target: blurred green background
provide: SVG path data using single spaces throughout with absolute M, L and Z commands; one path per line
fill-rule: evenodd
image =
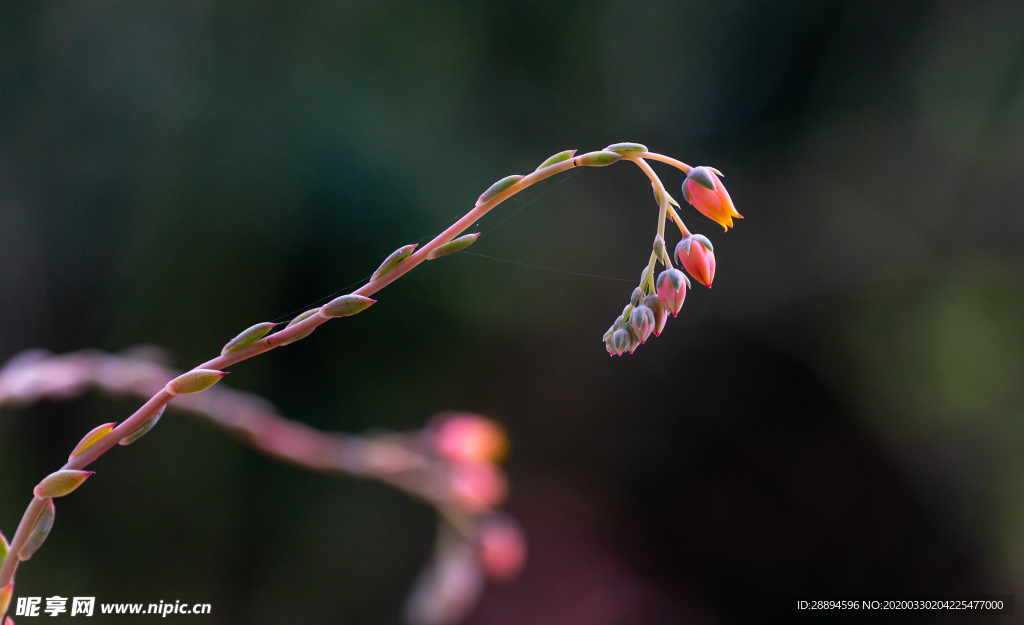
M 35 2 L 4 0 L 0 19 L 0 359 L 27 348 L 120 350 L 142 342 L 166 346 L 180 368 L 202 363 L 243 327 L 287 314 L 368 275 L 389 252 L 449 224 L 495 179 L 528 171 L 557 151 L 633 140 L 687 162 L 719 167 L 744 220 L 726 234 L 689 209 L 690 228 L 713 239 L 718 265 L 714 290 L 697 285 L 665 333 L 626 358 L 608 359 L 599 338 L 627 301 L 633 285 L 525 267 L 464 254 L 425 266 L 382 292 L 372 312 L 328 326 L 309 340 L 234 367 L 230 386 L 263 394 L 289 416 L 327 430 L 412 429 L 446 408 L 480 411 L 508 424 L 513 443 L 510 509 L 531 537 L 531 561 L 520 580 L 488 588 L 473 624 L 774 623 L 791 617 L 789 597 L 807 593 L 1024 592 L 1024 14 L 1020 2 L 743 1 L 375 2 Z M 201 422 L 177 414 L 143 442 L 104 456 L 92 481 L 60 505 L 54 534 L 18 576 L 18 595 L 96 596 L 99 601 L 212 602 L 211 623 L 398 623 L 404 594 L 431 551 L 433 511 L 379 484 L 314 475 L 268 460 Z M 556 269 L 619 278 L 640 275 L 657 224 L 649 183 L 635 167 L 575 170 L 523 193 L 527 208 L 512 200 L 483 219 L 473 252 Z M 137 404 L 93 396 L 0 413 L 0 527 L 10 537 L 34 486 L 97 423 L 124 419 Z M 680 175 L 658 168 L 677 197 Z

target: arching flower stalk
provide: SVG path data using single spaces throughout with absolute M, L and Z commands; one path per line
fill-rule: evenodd
M 708 240 L 687 230 L 673 206 L 678 206 L 646 161 L 651 159 L 672 165 L 687 174 L 682 194 L 696 209 L 727 228 L 739 217 L 715 169 L 692 167 L 634 143 L 621 143 L 576 157 L 576 150 L 563 151 L 547 159 L 533 173 L 504 177 L 481 194 L 473 208 L 425 246 L 403 245 L 383 261 L 366 286 L 301 314 L 283 328 L 269 322 L 254 324 L 224 345 L 219 356 L 177 376 L 166 375 L 145 392 L 151 398 L 121 424 L 105 424 L 91 430 L 74 449 L 65 465 L 40 482 L 10 542 L 0 534 L 0 621 L 4 616 L 19 564 L 31 557 L 42 545 L 54 522 L 54 498 L 70 494 L 94 474 L 84 468 L 115 446 L 133 443 L 155 427 L 167 405 L 175 399 L 182 407 L 216 391 L 227 367 L 265 352 L 304 339 L 328 320 L 357 314 L 376 302 L 370 297 L 423 262 L 461 251 L 476 241 L 479 234 L 460 235 L 498 204 L 536 183 L 576 167 L 604 167 L 625 159 L 635 164 L 650 178 L 659 210 L 657 234 L 649 261 L 629 303 L 604 338 L 610 354 L 631 353 L 652 334 L 661 335 L 669 313 L 678 314 L 690 281 L 673 265 L 666 244 L 665 223 L 670 218 L 681 231 L 686 258 L 676 248 L 677 259 L 694 278 L 709 287 L 714 274 L 714 258 Z M 425 459 L 401 445 L 388 447 L 390 453 L 373 455 L 388 441 L 377 440 L 362 449 L 362 464 L 344 466 L 354 455 L 336 452 L 346 439 L 325 440 L 322 434 L 276 416 L 249 414 L 218 414 L 215 420 L 231 431 L 246 433 L 245 442 L 272 455 L 318 470 L 336 470 L 377 477 L 436 504 L 445 519 L 432 572 L 422 577 L 410 606 L 409 618 L 418 623 L 454 622 L 464 614 L 465 606 L 455 611 L 452 603 L 433 603 L 432 594 L 480 588 L 480 571 L 499 578 L 511 577 L 522 565 L 526 547 L 514 539 L 522 534 L 510 519 L 490 515 L 506 494 L 506 482 L 493 463 L 502 447 L 492 426 L 471 427 L 465 420 L 439 428 L 436 450 Z M 37 380 L 36 395 L 45 396 L 45 389 L 60 389 L 61 377 Z M 87 379 L 96 385 L 116 388 L 119 382 L 101 376 Z M 423 466 L 444 467 L 424 480 Z M 694 255 L 694 241 L 707 250 Z M 658 262 L 666 269 L 655 275 Z M 4 370 L 12 375 L 13 360 Z M 477 568 L 467 567 L 471 559 Z

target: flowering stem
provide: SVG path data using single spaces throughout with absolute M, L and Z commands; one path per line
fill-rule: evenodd
M 533 172 L 489 200 L 475 207 L 443 232 L 392 269 L 355 291 L 356 295 L 368 297 L 416 267 L 426 259 L 431 250 L 452 240 L 504 200 L 536 183 L 572 168 L 584 165 L 580 155 Z M 126 420 L 64 465 L 63 469 L 80 469 L 84 468 L 152 418 L 175 397 L 162 388 Z M 219 356 L 195 368 L 222 371 L 229 366 L 299 339 L 327 321 L 327 317 L 315 314 L 289 327 L 261 339 L 248 346 Z M 12 583 L 19 561 L 17 553 L 25 544 L 36 520 L 48 500 L 34 498 L 30 503 L 10 544 L 10 550 L 0 569 L 0 588 Z M 689 166 L 668 157 L 648 152 L 623 155 L 628 160 L 632 160 L 645 171 L 661 194 L 658 232 L 663 235 L 666 213 L 671 210 L 663 184 L 642 158 L 648 158 L 670 164 L 685 171 L 689 171 Z M 278 446 L 264 451 L 295 461 L 295 457 L 291 456 Z M 685 233 L 684 228 L 676 213 L 672 211 L 673 218 Z M 400 479 L 395 475 L 393 483 L 397 483 Z M 186 396 L 177 396 L 182 403 Z M 259 445 L 250 440 L 250 444 Z

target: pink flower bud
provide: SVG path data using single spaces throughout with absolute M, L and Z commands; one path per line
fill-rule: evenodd
M 678 244 L 675 251 L 677 260 L 695 280 L 710 288 L 714 277 L 716 264 L 714 254 L 710 245 L 706 238 L 699 235 L 694 235 L 682 241 Z
M 620 356 L 624 353 L 629 350 L 631 343 L 631 338 L 629 333 L 624 329 L 619 329 L 614 332 L 611 338 L 612 355 Z
M 434 442 L 439 455 L 454 462 L 483 463 L 500 461 L 507 453 L 509 447 L 505 429 L 500 424 L 473 414 L 459 414 L 444 419 L 438 427 Z
M 711 168 L 705 167 L 696 167 L 689 172 L 682 186 L 683 194 L 687 201 L 704 215 L 723 226 L 725 230 L 733 226 L 733 218 L 743 218 L 736 210 L 731 198 L 719 178 L 719 174 Z
M 478 514 L 487 511 L 500 504 L 506 498 L 508 488 L 506 480 L 500 470 L 490 464 L 466 463 L 453 463 L 450 468 L 449 475 L 450 495 L 453 501 L 469 513 Z
M 654 329 L 655 323 L 654 311 L 645 305 L 641 304 L 633 310 L 630 319 L 630 324 L 635 335 L 639 338 L 641 343 L 645 342 Z
M 658 277 L 656 283 L 657 292 L 661 305 L 665 306 L 675 317 L 683 304 L 686 292 L 686 280 L 682 272 L 675 268 L 671 268 L 661 272 Z
M 85 435 L 68 457 L 68 461 L 79 455 L 98 441 L 105 437 L 107 434 L 113 430 L 115 423 L 109 423 L 98 426 Z
M 165 388 L 168 393 L 172 395 L 200 392 L 209 388 L 218 382 L 227 374 L 227 372 L 204 369 L 194 369 L 176 378 L 168 383 Z
M 43 509 L 37 518 L 31 531 L 28 538 L 17 554 L 20 561 L 26 561 L 30 559 L 43 543 L 47 537 L 52 527 L 55 515 L 55 507 L 52 499 L 48 499 Z
M 60 470 L 51 474 L 45 478 L 34 488 L 34 496 L 40 499 L 59 497 L 69 494 L 79 487 L 84 481 L 94 473 L 90 471 L 72 470 Z
M 488 578 L 498 581 L 508 581 L 518 576 L 526 563 L 527 547 L 525 535 L 517 522 L 506 514 L 497 513 L 482 519 L 477 529 L 476 540 L 481 567 Z

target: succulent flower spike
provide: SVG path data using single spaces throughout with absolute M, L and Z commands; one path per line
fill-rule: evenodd
M 34 488 L 34 496 L 40 499 L 59 497 L 69 494 L 79 487 L 87 478 L 95 473 L 91 471 L 73 470 L 60 470 L 51 474 L 45 478 Z
M 712 247 L 705 237 L 698 235 L 692 235 L 679 243 L 676 248 L 675 253 L 678 261 L 694 279 L 710 288 L 714 277 L 716 264 L 715 258 Z
M 690 204 L 707 217 L 722 225 L 725 230 L 733 226 L 733 218 L 743 218 L 736 210 L 731 198 L 719 178 L 716 170 L 706 167 L 695 167 L 689 173 L 682 186 L 683 195 Z
M 656 284 L 657 292 L 661 305 L 665 306 L 667 310 L 676 316 L 681 308 L 684 302 L 686 291 L 686 279 L 682 272 L 677 269 L 671 268 L 663 271 L 659 274 Z
M 611 338 L 612 355 L 620 356 L 624 353 L 629 350 L 631 342 L 630 334 L 624 329 L 620 328 L 614 332 Z
M 631 316 L 630 321 L 631 327 L 635 335 L 639 338 L 641 343 L 644 343 L 653 331 L 655 326 L 655 318 L 653 310 L 643 303 L 635 308 Z

